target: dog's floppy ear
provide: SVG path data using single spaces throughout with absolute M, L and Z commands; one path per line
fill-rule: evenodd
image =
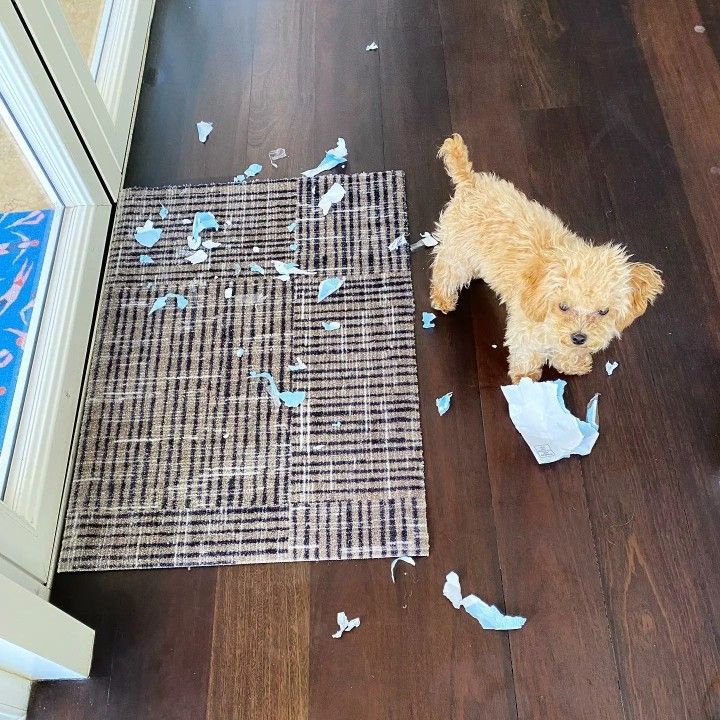
M 650 264 L 632 262 L 631 266 L 630 287 L 630 305 L 628 311 L 622 315 L 618 322 L 619 330 L 623 330 L 645 312 L 647 308 L 663 290 L 664 284 L 659 270 Z
M 535 322 L 543 322 L 549 313 L 555 300 L 555 292 L 557 288 L 557 275 L 559 269 L 552 263 L 542 259 L 538 259 L 533 264 L 522 276 L 522 290 L 520 294 L 520 306 L 528 318 Z

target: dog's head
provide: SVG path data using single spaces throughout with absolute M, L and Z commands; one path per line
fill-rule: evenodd
M 520 298 L 520 304 L 525 314 L 535 322 L 545 324 L 551 335 L 561 347 L 585 349 L 593 353 L 602 349 L 625 328 L 641 315 L 662 291 L 663 282 L 659 271 L 652 265 L 630 261 L 624 249 L 616 245 L 591 246 L 583 243 L 576 251 L 539 260 L 526 274 Z

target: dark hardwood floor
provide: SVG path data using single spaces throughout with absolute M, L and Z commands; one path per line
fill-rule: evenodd
M 388 561 L 374 561 L 58 575 L 52 601 L 99 632 L 91 680 L 36 685 L 29 718 L 77 720 L 177 719 L 457 720 L 666 720 L 720 718 L 720 239 L 720 176 L 710 169 L 720 165 L 720 12 L 709 0 L 158 0 L 127 174 L 126 185 L 156 185 L 227 180 L 257 160 L 266 176 L 293 176 L 314 165 L 340 134 L 347 139 L 350 171 L 405 169 L 412 235 L 429 230 L 451 189 L 434 152 L 450 131 L 463 133 L 478 168 L 496 171 L 559 213 L 575 230 L 599 241 L 617 240 L 664 271 L 667 289 L 653 308 L 601 357 L 591 375 L 569 381 L 569 403 L 576 409 L 600 391 L 601 437 L 591 455 L 540 468 L 512 426 L 498 385 L 507 381 L 502 339 L 504 318 L 493 295 L 479 282 L 463 294 L 458 311 L 416 335 L 432 554 L 390 584 Z M 484 632 L 441 597 L 444 574 L 457 569 L 466 589 L 529 619 L 522 632 Z M 415 296 L 419 309 L 428 308 L 428 253 L 413 255 Z M 336 642 L 329 638 L 341 607 L 363 616 L 361 629 Z M 455 391 L 452 412 L 440 419 L 433 399 L 450 387 Z M 196 141 L 195 121 L 212 120 L 216 128 L 205 146 Z M 273 171 L 266 152 L 283 145 L 290 155 Z M 606 358 L 621 362 L 611 379 L 602 370 Z M 364 52 L 373 39 L 381 50 Z

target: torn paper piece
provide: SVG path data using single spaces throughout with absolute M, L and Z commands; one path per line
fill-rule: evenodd
M 176 302 L 177 308 L 183 310 L 188 306 L 188 299 L 181 294 L 169 293 L 165 295 L 158 297 L 154 302 L 148 314 L 151 314 L 166 307 L 168 300 L 175 298 Z
M 443 595 L 450 600 L 455 609 L 464 608 L 467 613 L 477 620 L 485 630 L 503 630 L 507 631 L 521 629 L 526 622 L 526 618 L 519 616 L 507 616 L 500 612 L 496 606 L 489 605 L 475 595 L 468 595 L 463 598 L 458 576 L 456 572 L 450 572 L 446 577 L 446 581 L 443 590 Z
M 244 356 L 245 352 L 244 348 L 240 347 L 235 349 L 235 354 L 238 358 L 242 358 Z
M 318 166 L 310 170 L 305 171 L 301 174 L 306 177 L 312 177 L 320 173 L 347 162 L 347 147 L 343 138 L 339 137 L 336 147 L 327 151 L 325 156 Z
M 324 300 L 339 289 L 344 284 L 345 280 L 344 278 L 336 277 L 329 277 L 322 281 L 319 286 L 318 291 L 317 301 L 320 302 Z
M 323 328 L 326 332 L 330 332 L 338 330 L 341 326 L 340 322 L 334 321 L 327 321 L 322 323 Z
M 374 41 L 372 42 L 366 46 L 365 50 L 368 51 L 374 51 L 379 49 L 377 43 Z
M 200 234 L 203 230 L 210 229 L 219 230 L 219 225 L 213 213 L 208 211 L 204 211 L 195 213 L 192 230 L 192 236 L 188 240 L 191 249 L 195 249 L 199 248 L 202 241 Z M 191 238 L 193 242 L 190 242 Z
M 192 221 L 191 220 L 187 218 L 183 218 L 180 222 L 184 225 L 188 225 L 191 224 Z
M 269 394 L 274 398 L 280 401 L 288 407 L 296 407 L 304 402 L 306 395 L 305 391 L 288 391 L 280 392 L 272 375 L 268 372 L 260 372 L 250 371 L 250 378 L 261 378 L 267 381 Z
M 254 164 L 249 165 L 247 169 L 243 172 L 246 178 L 253 177 L 260 173 L 262 170 L 262 165 L 256 163 L 252 163 Z
M 390 569 L 392 582 L 395 583 L 395 578 L 394 574 L 395 568 L 398 562 L 402 561 L 411 565 L 415 567 L 415 562 L 413 558 L 409 556 L 401 556 L 394 559 L 391 563 Z
M 501 387 L 509 406 L 510 418 L 529 446 L 539 464 L 544 464 L 568 457 L 572 454 L 588 455 L 600 435 L 597 419 L 597 395 L 593 397 L 588 405 L 585 421 L 575 417 L 565 406 L 563 398 L 566 382 L 562 380 L 535 382 L 528 378 L 522 378 L 518 384 Z
M 186 258 L 191 264 L 199 264 L 204 262 L 207 260 L 208 256 L 207 252 L 204 249 L 200 248 Z
M 462 595 L 459 581 L 459 577 L 456 572 L 452 571 L 446 575 L 446 581 L 443 588 L 443 594 L 453 605 L 454 609 L 460 609 L 462 602 Z
M 307 370 L 307 366 L 301 359 L 296 359 L 294 364 L 289 365 L 287 369 L 291 372 L 294 372 Z
M 137 242 L 144 247 L 151 248 L 156 244 L 160 237 L 163 229 L 154 228 L 152 220 L 147 220 L 143 226 L 137 227 L 134 237 Z
M 435 313 L 429 312 L 422 312 L 422 327 L 425 329 L 430 329 L 435 327 L 434 323 L 437 317 Z
M 394 251 L 399 249 L 400 247 L 407 246 L 408 244 L 406 237 L 403 233 L 394 239 L 388 246 L 388 251 Z
M 340 421 L 335 421 L 330 425 L 334 428 L 337 429 L 341 427 L 342 426 L 342 422 Z
M 492 345 L 491 343 L 491 348 L 493 349 L 497 349 L 498 347 L 498 345 L 493 343 Z
M 225 299 L 230 299 L 234 296 L 234 291 L 233 287 L 226 287 L 224 291 L 224 295 Z
M 337 621 L 339 628 L 339 630 L 331 636 L 336 639 L 341 637 L 344 632 L 348 632 L 360 626 L 360 617 L 348 620 L 346 613 L 341 611 L 337 615 Z
M 253 246 L 252 251 L 254 253 L 259 253 L 260 251 L 260 247 L 258 246 Z
M 447 413 L 450 407 L 451 401 L 453 394 L 454 393 L 450 392 L 436 399 L 436 404 L 438 412 L 441 416 Z
M 268 153 L 271 163 L 273 167 L 277 168 L 278 166 L 275 161 L 288 157 L 285 148 L 278 148 L 273 150 Z
M 288 248 L 290 252 L 295 252 L 298 250 L 299 246 L 297 243 L 291 243 Z
M 288 224 L 287 227 L 288 232 L 294 232 L 298 224 L 298 223 L 297 219 Z
M 607 361 L 605 364 L 605 370 L 608 376 L 611 376 L 615 370 L 619 365 L 620 364 L 616 361 Z
M 437 245 L 438 241 L 435 236 L 428 232 L 424 232 L 421 236 L 419 240 L 410 246 L 411 252 L 421 247 L 432 247 Z
M 701 25 L 695 25 L 694 28 L 695 32 L 701 34 L 706 32 L 706 30 L 705 26 Z
M 161 219 L 165 219 L 168 217 L 169 213 L 168 209 L 163 205 L 165 204 L 161 204 L 159 211 L 159 215 Z
M 139 256 L 139 261 L 141 265 L 147 265 L 154 264 L 154 261 L 151 256 L 144 254 Z
M 323 194 L 318 203 L 318 208 L 322 211 L 324 216 L 328 214 L 331 206 L 340 202 L 345 195 L 345 190 L 340 183 L 335 182 L 328 190 L 325 194 Z
M 246 178 L 244 174 L 240 174 L 233 177 L 233 182 L 236 183 L 242 183 L 246 181 Z
M 287 280 L 290 275 L 314 275 L 315 272 L 299 268 L 297 264 L 293 262 L 283 262 L 274 260 L 273 264 L 277 272 L 281 277 L 283 279 Z
M 206 240 L 202 241 L 202 247 L 203 247 L 207 249 L 214 249 L 221 246 L 221 244 L 213 240 L 207 239 L 209 240 Z
M 196 124 L 197 128 L 198 136 L 200 142 L 205 143 L 209 135 L 213 130 L 213 123 L 211 122 L 201 121 Z
M 251 272 L 264 275 L 265 273 L 265 269 L 263 268 L 258 264 L 254 262 L 250 264 L 249 268 Z

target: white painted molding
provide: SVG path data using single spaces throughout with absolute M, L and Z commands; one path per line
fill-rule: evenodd
M 37 166 L 44 170 L 52 189 L 52 196 L 58 197 L 61 204 L 67 206 L 102 204 L 109 202 L 96 173 L 76 133 L 14 8 L 11 2 L 1 2 L 0 7 L 0 93 L 16 124 L 20 129 L 37 160 Z
M 31 681 L 25 678 L 2 671 L 0 671 L 0 720 L 22 720 L 26 717 L 26 713 L 31 689 Z
M 82 387 L 82 380 L 103 256 L 110 219 L 110 206 L 73 207 L 65 211 L 61 232 L 41 322 L 6 490 L 7 506 L 0 502 L 0 536 L 5 538 L 3 552 L 9 560 L 28 571 L 43 584 L 49 581 L 50 565 L 57 541 L 57 529 L 65 490 L 75 419 Z
M 94 631 L 47 602 L 35 596 L 6 578 L 0 576 L 0 670 L 33 680 L 50 679 L 78 679 L 88 677 L 91 665 L 94 636 Z

